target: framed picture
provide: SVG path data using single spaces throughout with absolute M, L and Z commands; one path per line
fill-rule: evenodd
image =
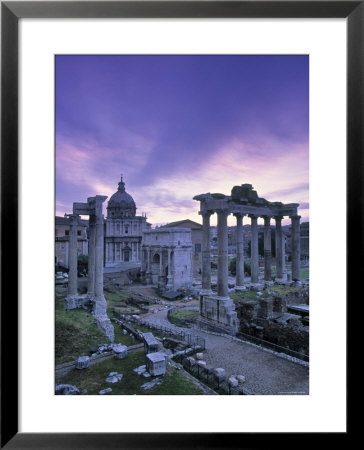
M 346 438 L 345 339 L 345 293 L 348 299 L 361 267 L 352 263 L 350 258 L 362 237 L 362 211 L 357 212 L 362 196 L 362 167 L 363 29 L 364 7 L 362 2 L 331 1 L 243 2 L 196 1 L 34 2 L 2 2 L 2 199 L 2 252 L 1 349 L 2 361 L 1 392 L 1 445 L 6 448 L 136 448 L 173 446 L 177 448 L 241 448 L 241 438 L 245 447 L 287 432 L 305 433 L 304 440 L 313 432 L 339 432 L 342 438 Z M 55 136 L 55 118 L 49 112 L 54 103 L 54 97 L 48 102 L 45 116 L 37 111 L 37 95 L 44 111 L 42 97 L 49 98 L 54 91 L 57 60 L 39 59 L 35 49 L 49 45 L 48 54 L 57 54 L 59 64 L 69 55 L 100 54 L 99 65 L 103 67 L 102 55 L 120 55 L 120 39 L 130 40 L 123 50 L 130 55 L 182 54 L 239 55 L 244 53 L 240 41 L 252 37 L 250 54 L 273 55 L 280 52 L 310 58 L 310 100 L 325 83 L 328 91 L 322 97 L 334 114 L 320 118 L 314 100 L 310 106 L 310 199 L 314 219 L 321 224 L 315 233 L 313 253 L 321 256 L 313 262 L 315 299 L 330 298 L 330 305 L 314 304 L 313 323 L 314 337 L 310 336 L 310 349 L 314 354 L 310 383 L 310 395 L 300 397 L 316 398 L 316 404 L 330 401 L 332 391 L 323 389 L 324 381 L 315 384 L 316 375 L 323 368 L 319 352 L 325 350 L 325 377 L 335 368 L 334 355 L 338 357 L 336 407 L 340 410 L 332 421 L 336 427 L 331 428 L 326 420 L 314 426 L 310 413 L 313 405 L 306 405 L 307 429 L 303 423 L 291 425 L 288 412 L 304 408 L 303 401 L 289 396 L 279 397 L 279 412 L 275 418 L 268 400 L 260 396 L 225 398 L 214 403 L 208 395 L 200 401 L 179 396 L 177 400 L 165 398 L 142 403 L 137 399 L 114 396 L 114 400 L 90 396 L 81 405 L 74 402 L 81 397 L 59 397 L 44 403 L 42 389 L 49 398 L 53 392 L 53 360 L 49 361 L 47 341 L 51 341 L 49 319 L 54 303 L 45 300 L 53 294 L 54 268 L 39 263 L 37 247 L 39 239 L 39 254 L 46 258 L 43 248 L 51 246 L 54 251 L 54 215 L 49 213 L 49 205 L 54 205 L 54 151 L 43 152 Z M 94 410 L 103 417 L 99 430 L 93 425 L 87 429 L 81 412 Z M 326 215 L 335 215 L 337 202 L 341 207 L 336 232 L 327 231 Z M 124 257 L 129 261 L 138 250 L 132 245 L 116 254 L 108 248 L 107 258 Z M 327 21 L 327 54 L 320 44 L 320 24 L 318 20 Z M 317 337 L 323 334 L 319 323 L 326 315 L 327 307 L 330 318 L 323 341 L 318 344 Z M 273 45 L 278 22 L 283 31 L 280 39 L 285 45 L 276 50 Z M 315 163 L 319 145 L 327 146 L 317 167 Z M 249 398 L 245 404 L 252 413 L 240 412 L 239 399 Z M 163 42 L 163 50 L 146 46 L 148 41 Z M 305 40 L 320 49 L 308 56 Z M 24 420 L 33 407 L 41 419 Z M 306 37 L 290 46 L 290 38 L 296 33 Z M 28 124 L 29 104 L 38 125 Z M 23 73 L 32 65 L 37 68 L 31 77 Z M 326 279 L 334 275 L 334 281 L 320 282 L 318 272 Z M 32 90 L 37 93 L 30 102 L 25 99 Z M 97 28 L 97 37 L 90 45 L 91 35 Z M 44 133 L 36 132 L 40 123 L 44 124 Z M 309 26 L 301 29 L 300 20 L 306 20 Z M 107 411 L 111 411 L 109 424 L 105 426 Z M 227 411 L 227 416 L 222 419 L 217 411 Z M 336 72 L 332 75 L 325 71 L 325 65 Z M 323 74 L 320 83 L 315 83 L 321 69 Z M 336 259 L 339 273 L 332 274 Z M 175 29 L 180 29 L 179 39 L 175 37 Z M 214 31 L 222 39 L 213 40 Z M 212 42 L 209 51 L 206 43 L 210 38 Z M 347 177 L 337 181 L 338 173 Z M 332 147 L 332 135 L 338 147 Z M 348 115 L 345 129 L 345 106 Z M 180 421 L 187 416 L 191 423 Z M 71 71 L 67 63 L 62 70 Z M 121 25 L 124 35 L 117 34 Z M 340 329 L 334 338 L 335 326 Z M 28 376 L 32 383 L 23 382 Z M 315 356 L 315 345 L 320 350 Z

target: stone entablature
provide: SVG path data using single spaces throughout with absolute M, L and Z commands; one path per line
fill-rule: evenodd
M 147 284 L 157 284 L 161 288 L 177 290 L 177 289 L 190 287 L 192 283 L 192 251 L 191 230 L 182 228 L 158 228 L 144 233 L 142 247 L 142 264 L 141 273 L 143 282 Z
M 192 243 L 191 238 L 191 233 L 190 229 L 182 228 L 164 228 L 159 228 L 145 232 L 143 238 L 143 246 L 147 245 L 159 247 L 161 245 L 177 247 L 177 246 L 182 247 L 184 246 L 191 247 Z

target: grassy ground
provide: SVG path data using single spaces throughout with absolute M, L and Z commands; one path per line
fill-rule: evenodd
M 77 309 L 69 311 L 64 310 L 64 298 L 57 298 L 55 308 L 55 364 L 58 365 L 67 362 L 76 360 L 80 356 L 90 354 L 90 349 L 99 345 L 107 343 L 104 333 L 98 327 L 95 318 L 88 311 L 81 309 Z M 115 339 L 115 343 L 121 343 L 128 346 L 131 345 L 131 340 L 129 335 L 124 336 L 122 332 L 122 328 L 114 324 Z M 112 316 L 110 302 L 108 300 L 108 314 L 111 319 Z
M 112 392 L 105 395 L 131 395 L 135 394 L 140 395 L 203 395 L 201 389 L 189 380 L 178 370 L 168 365 L 166 374 L 161 385 L 157 385 L 149 390 L 145 391 L 140 387 L 145 383 L 151 381 L 153 377 L 146 378 L 142 375 L 137 375 L 132 369 L 145 364 L 145 356 L 143 350 L 139 351 L 129 352 L 128 357 L 122 360 L 110 359 L 104 361 L 93 365 L 86 369 L 82 370 L 73 369 L 70 373 L 57 382 L 62 383 L 75 385 L 80 390 L 81 394 L 88 395 L 98 395 L 99 391 L 108 387 L 112 387 Z M 110 372 L 117 372 L 123 374 L 123 378 L 119 382 L 112 384 L 105 381 Z
M 99 329 L 93 316 L 86 311 L 80 309 L 69 311 L 64 311 L 64 299 L 57 299 L 56 303 L 55 320 L 55 353 L 56 365 L 70 361 L 74 361 L 80 356 L 90 354 L 90 348 L 105 343 L 106 340 L 104 335 Z
M 181 311 L 173 313 L 171 315 L 172 318 L 183 319 L 197 319 L 199 315 L 199 311 L 185 310 L 183 311 Z
M 279 295 L 285 296 L 286 295 L 290 295 L 301 290 L 303 288 L 299 286 L 291 286 L 279 285 L 269 286 L 269 290 Z
M 244 291 L 238 291 L 230 294 L 230 296 L 234 301 L 236 303 L 243 299 L 248 300 L 257 300 L 260 298 L 266 298 L 270 296 L 264 291 L 259 291 L 263 294 L 261 296 L 257 295 L 257 291 L 248 289 Z

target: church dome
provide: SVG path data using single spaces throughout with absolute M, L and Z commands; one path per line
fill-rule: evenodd
M 121 180 L 118 184 L 118 190 L 111 197 L 108 203 L 107 210 L 107 217 L 112 219 L 119 218 L 126 218 L 135 217 L 136 213 L 136 207 L 135 203 L 133 199 L 125 190 L 125 184 L 121 176 Z

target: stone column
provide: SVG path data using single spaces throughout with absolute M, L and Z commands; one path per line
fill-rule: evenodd
M 159 287 L 162 287 L 163 285 L 163 272 L 162 255 L 162 247 L 160 247 L 159 252 L 160 261 L 159 262 L 159 272 L 158 283 Z
M 172 288 L 172 277 L 171 260 L 171 251 L 172 251 L 169 247 L 168 249 L 168 267 L 167 284 L 167 288 Z
M 271 261 L 272 257 L 271 246 L 271 238 L 270 217 L 268 216 L 264 216 L 264 280 L 267 282 L 271 282 L 272 278 L 271 273 Z
M 69 267 L 69 242 L 67 241 L 65 241 L 65 265 L 68 269 Z
M 295 216 L 291 216 L 292 229 L 291 236 L 291 248 L 292 270 L 292 281 L 300 281 L 300 220 L 301 216 L 297 215 Z
M 151 273 L 151 251 L 149 245 L 147 248 L 147 262 L 146 279 L 146 283 L 149 284 L 152 282 Z
M 274 216 L 276 226 L 275 235 L 275 242 L 276 264 L 276 276 L 277 280 L 283 280 L 283 270 L 285 262 L 284 257 L 284 239 L 282 239 L 282 216 Z
M 237 220 L 236 233 L 237 246 L 236 267 L 236 283 L 235 290 L 245 290 L 244 283 L 244 252 L 243 229 L 243 214 L 234 214 Z
M 69 252 L 68 261 L 69 265 L 68 284 L 68 297 L 76 296 L 78 295 L 77 288 L 77 258 L 78 254 L 77 243 L 77 236 L 78 222 L 79 216 L 75 214 L 68 215 L 70 223 L 69 238 Z
M 257 222 L 258 216 L 254 215 L 248 215 L 251 219 L 251 283 L 258 283 L 259 265 L 258 241 L 258 226 Z
M 103 224 L 103 215 L 101 215 L 96 217 L 95 238 L 95 291 L 96 299 L 100 298 L 104 298 L 103 295 L 103 234 L 104 229 Z
M 97 196 L 93 199 L 90 199 L 91 204 L 94 205 L 95 222 L 95 295 L 93 305 L 93 315 L 96 317 L 98 325 L 103 331 L 108 339 L 112 342 L 114 341 L 114 329 L 107 315 L 107 304 L 103 292 L 103 272 L 104 250 L 104 218 L 102 212 L 102 203 L 108 197 L 102 196 Z
M 203 219 L 202 230 L 202 290 L 206 293 L 211 293 L 211 247 L 210 224 L 210 217 L 212 213 L 211 211 L 204 213 L 200 213 Z
M 160 247 L 159 252 L 160 260 L 159 275 L 161 277 L 163 276 L 163 272 L 162 259 L 162 247 Z
M 218 220 L 217 226 L 218 240 L 218 268 L 217 291 L 217 295 L 220 297 L 228 297 L 228 234 L 227 221 L 228 211 L 224 210 L 217 210 Z
M 89 219 L 89 239 L 88 262 L 88 296 L 93 297 L 95 296 L 95 256 L 96 234 L 96 218 L 94 214 L 90 214 Z

